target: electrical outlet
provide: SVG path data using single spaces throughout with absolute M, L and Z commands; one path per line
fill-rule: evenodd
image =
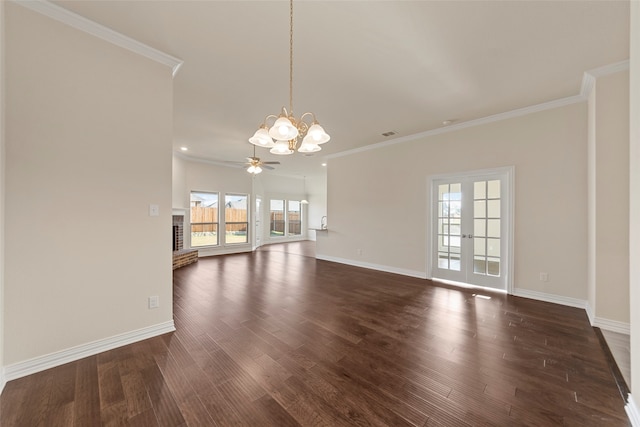
M 159 297 L 157 296 L 150 296 L 148 300 L 148 303 L 149 309 L 154 309 L 159 307 Z
M 544 282 L 548 282 L 549 280 L 548 273 L 544 272 L 541 272 L 539 278 L 540 281 Z
M 149 216 L 159 216 L 159 206 L 155 204 L 150 204 L 149 207 Z
M 362 249 L 358 248 L 356 252 L 357 252 L 357 255 L 361 256 L 362 254 Z

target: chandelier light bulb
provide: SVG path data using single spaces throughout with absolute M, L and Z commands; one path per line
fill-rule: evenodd
M 281 155 L 288 155 L 293 153 L 294 151 L 289 148 L 289 146 L 288 142 L 284 141 L 278 141 L 270 151 L 272 154 Z
M 273 139 L 269 136 L 268 129 L 264 125 L 259 128 L 251 138 L 249 138 L 249 142 L 255 145 L 267 148 L 272 148 L 274 145 Z
M 312 137 L 312 138 L 316 144 L 322 144 L 328 142 L 330 139 L 330 137 L 318 123 L 314 123 L 308 130 L 307 135 Z
M 309 136 L 308 136 L 304 139 L 302 144 L 298 150 L 298 152 L 305 153 L 311 153 L 316 152 L 321 150 L 321 148 L 319 145 L 312 142 L 307 142 Z
M 276 121 L 269 131 L 269 136 L 276 140 L 281 141 L 288 141 L 294 139 L 298 136 L 298 130 L 286 116 L 280 116 Z

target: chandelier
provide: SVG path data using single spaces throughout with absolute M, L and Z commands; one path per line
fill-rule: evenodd
M 293 0 L 290 0 L 290 47 L 289 54 L 290 58 L 289 71 L 289 111 L 283 106 L 279 115 L 268 115 L 253 136 L 248 141 L 258 147 L 270 148 L 271 153 L 279 155 L 289 155 L 297 151 L 301 153 L 313 153 L 321 150 L 320 145 L 329 141 L 330 137 L 319 124 L 314 114 L 310 112 L 305 113 L 297 119 L 293 113 Z M 273 119 L 275 119 L 270 127 L 266 124 Z M 305 119 L 309 120 L 308 124 Z

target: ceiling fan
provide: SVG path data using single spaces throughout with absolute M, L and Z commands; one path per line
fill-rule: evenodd
M 256 157 L 255 148 L 255 144 L 253 147 L 253 156 L 246 158 L 247 162 L 242 165 L 248 166 L 246 170 L 250 173 L 255 175 L 261 173 L 263 168 L 271 170 L 276 169 L 269 165 L 276 165 L 281 163 L 278 161 L 270 161 L 264 162 L 258 157 Z

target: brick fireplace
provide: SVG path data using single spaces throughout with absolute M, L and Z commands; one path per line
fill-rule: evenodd
M 174 212 L 172 223 L 173 247 L 173 270 L 193 263 L 198 261 L 198 251 L 195 249 L 184 249 L 184 215 Z

